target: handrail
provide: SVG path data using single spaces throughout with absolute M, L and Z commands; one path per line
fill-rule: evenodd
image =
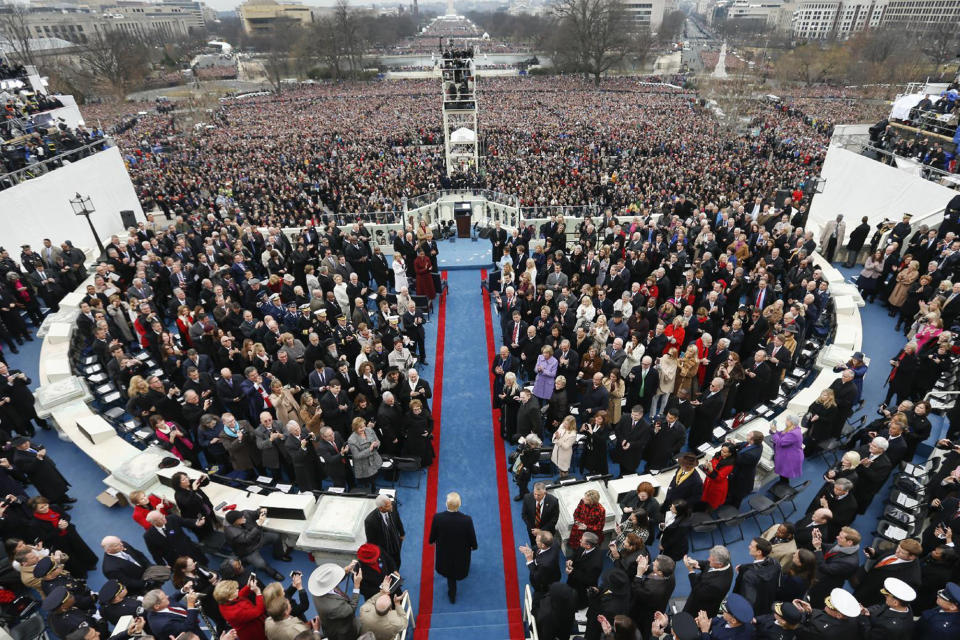
M 0 190 L 13 186 L 59 167 L 48 168 L 50 164 L 74 157 L 81 154 L 86 157 L 88 151 L 93 150 L 93 153 L 115 146 L 113 141 L 108 135 L 104 137 L 80 147 L 66 151 L 44 160 L 35 162 L 21 169 L 0 175 Z
M 836 145 L 842 148 L 865 156 L 865 152 L 870 151 L 882 156 L 893 159 L 902 158 L 909 161 L 911 159 L 904 156 L 900 156 L 892 152 L 880 148 L 873 145 L 868 142 L 860 142 L 855 139 L 859 138 L 863 138 L 863 135 L 851 134 L 840 138 L 836 140 Z M 960 178 L 960 174 L 952 173 L 943 170 L 929 165 L 922 165 L 921 176 L 925 179 L 936 182 L 945 177 L 956 177 Z M 930 175 L 935 175 L 937 179 L 932 179 Z

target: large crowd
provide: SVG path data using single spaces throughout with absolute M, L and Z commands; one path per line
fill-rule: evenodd
M 774 399 L 807 340 L 829 333 L 830 288 L 810 254 L 856 254 L 871 240 L 860 225 L 846 239 L 842 218 L 816 238 L 804 228 L 803 182 L 818 171 L 827 134 L 796 113 L 758 106 L 758 136 L 728 133 L 690 93 L 615 80 L 600 92 L 577 79 L 490 82 L 480 98 L 490 120 L 484 187 L 520 195 L 523 203 L 603 204 L 604 214 L 592 220 L 551 219 L 540 231 L 490 229 L 495 272 L 488 285 L 500 315 L 501 348 L 493 364 L 494 398 L 503 438 L 518 443 L 512 468 L 531 545 L 521 547 L 535 597 L 540 638 L 567 640 L 586 608 L 586 638 L 745 638 L 957 638 L 960 633 L 960 591 L 953 537 L 960 446 L 943 439 L 948 454 L 922 499 L 937 513 L 921 536 L 884 549 L 862 544 L 869 532 L 850 527 L 875 499 L 894 469 L 931 433 L 926 392 L 952 367 L 954 326 L 960 309 L 960 199 L 932 236 L 899 224 L 875 247 L 884 261 L 872 291 L 887 301 L 911 337 L 891 366 L 890 397 L 879 418 L 851 435 L 844 425 L 861 402 L 866 356 L 857 352 L 804 416 L 786 415 L 783 428 L 724 443 L 710 460 L 695 455 L 718 423 Z M 418 374 L 426 359 L 424 324 L 435 296 L 438 248 L 431 227 L 412 220 L 394 239 L 389 262 L 361 220 L 338 228 L 323 214 L 394 209 L 402 198 L 441 186 L 435 113 L 415 107 L 437 95 L 432 83 L 325 86 L 229 103 L 215 115 L 215 129 L 180 135 L 173 115 L 148 116 L 120 135 L 140 196 L 163 211 L 108 242 L 75 320 L 81 352 L 94 357 L 122 391 L 126 414 L 173 457 L 219 478 L 243 481 L 266 475 L 308 492 L 331 486 L 375 490 L 385 456 L 435 465 L 430 385 Z M 176 475 L 174 502 L 140 493 L 129 496 L 142 542 L 104 536 L 102 561 L 70 521 L 71 486 L 35 438 L 35 427 L 50 427 L 35 414 L 27 376 L 0 364 L 0 417 L 11 444 L 0 460 L 0 522 L 10 566 L 0 574 L 0 605 L 39 591 L 52 631 L 63 640 L 94 640 L 125 614 L 134 621 L 112 635 L 166 637 L 215 631 L 224 640 L 354 640 L 363 632 L 387 640 L 407 625 L 395 579 L 405 533 L 393 501 L 382 496 L 365 521 L 366 541 L 346 568 L 327 564 L 287 581 L 264 555 L 285 561 L 291 549 L 264 525 L 263 512 L 216 512 L 199 479 Z M 740 565 L 719 545 L 702 561 L 691 557 L 687 537 L 699 516 L 742 504 L 753 491 L 763 442 L 769 436 L 781 490 L 802 477 L 806 457 L 842 438 L 846 452 L 798 522 L 778 522 L 754 540 Z M 70 243 L 44 243 L 13 258 L 0 252 L 0 338 L 15 351 L 63 296 L 87 279 L 82 257 Z M 573 531 L 559 540 L 557 501 L 532 479 L 546 442 L 556 476 L 677 468 L 665 493 L 643 483 L 622 501 L 624 518 L 608 541 L 600 496 L 589 490 L 575 510 Z M 680 562 L 693 586 L 682 612 L 667 616 Z M 451 601 L 463 567 L 440 556 Z M 99 564 L 108 582 L 95 596 L 82 579 Z M 225 544 L 233 556 L 216 566 L 209 551 Z M 926 277 L 915 277 L 919 255 L 929 255 Z M 309 591 L 319 618 L 306 622 Z M 456 514 L 460 498 L 451 493 L 447 512 Z M 869 299 L 869 261 L 860 283 Z M 279 228 L 304 226 L 291 238 Z

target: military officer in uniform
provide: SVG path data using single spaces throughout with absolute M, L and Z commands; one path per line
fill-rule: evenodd
M 957 640 L 960 636 L 960 585 L 950 581 L 946 586 L 937 593 L 936 606 L 923 612 L 917 625 L 917 632 L 914 637 L 924 640 Z
M 754 640 L 794 640 L 796 629 L 803 619 L 803 613 L 793 602 L 775 602 L 770 613 L 758 616 L 754 619 Z
M 793 604 L 804 612 L 803 620 L 797 628 L 796 633 L 797 640 L 849 640 L 858 636 L 859 628 L 857 619 L 861 612 L 861 606 L 851 593 L 841 588 L 834 588 L 824 602 L 824 609 L 813 609 L 809 603 L 801 600 L 794 600 Z
M 725 603 L 720 609 L 720 614 L 712 619 L 708 617 L 706 612 L 701 610 L 696 617 L 696 622 L 702 634 L 701 640 L 750 640 L 752 634 L 754 613 L 752 605 L 743 596 L 734 593 L 728 596 Z
M 106 620 L 95 618 L 93 614 L 82 609 L 77 608 L 73 597 L 65 587 L 57 586 L 43 600 L 41 606 L 42 610 L 48 613 L 48 623 L 59 638 L 65 639 L 69 633 L 83 626 L 94 627 L 104 638 L 108 637 L 108 632 Z
M 126 588 L 120 583 L 115 580 L 108 580 L 103 584 L 98 593 L 99 609 L 102 617 L 112 625 L 116 625 L 117 621 L 124 616 L 138 617 L 143 615 L 143 611 L 141 601 L 130 595 Z
M 890 576 L 884 580 L 881 593 L 885 598 L 884 604 L 877 604 L 868 608 L 862 607 L 860 616 L 858 620 L 863 640 L 909 640 L 912 636 L 914 624 L 910 603 L 916 599 L 916 591 L 902 580 Z
M 62 586 L 67 589 L 74 599 L 75 606 L 80 609 L 91 612 L 96 612 L 96 603 L 93 595 L 84 580 L 75 578 L 65 569 L 51 557 L 47 556 L 39 560 L 35 566 L 33 572 L 34 577 L 41 580 L 41 590 L 45 595 L 49 594 L 55 589 Z

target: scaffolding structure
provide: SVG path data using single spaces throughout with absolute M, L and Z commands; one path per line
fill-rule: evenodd
M 448 176 L 458 173 L 466 173 L 478 170 L 479 154 L 478 112 L 476 79 L 473 48 L 458 48 L 452 42 L 447 48 L 442 47 L 441 71 L 442 79 L 442 112 L 444 136 L 446 171 Z

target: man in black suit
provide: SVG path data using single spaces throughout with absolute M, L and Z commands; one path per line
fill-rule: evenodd
M 694 451 L 702 444 L 712 440 L 712 432 L 720 418 L 725 403 L 721 393 L 724 383 L 723 379 L 718 377 L 712 380 L 706 393 L 702 394 L 701 399 L 692 402 L 696 409 L 694 419 L 690 433 L 688 446 Z
M 398 571 L 401 565 L 401 554 L 402 546 L 405 535 L 403 524 L 392 499 L 388 496 L 380 494 L 375 500 L 376 508 L 367 515 L 364 522 L 366 541 L 376 545 L 393 559 Z
M 144 534 L 144 540 L 150 553 L 156 564 L 172 566 L 179 557 L 188 556 L 194 559 L 197 563 L 206 566 L 207 558 L 198 544 L 187 535 L 186 530 L 192 530 L 195 534 L 203 524 L 202 518 L 195 523 L 175 515 L 165 515 L 158 511 L 153 511 L 146 516 L 147 522 L 152 526 Z
M 343 456 L 349 451 L 341 435 L 328 426 L 323 426 L 320 431 L 320 438 L 315 441 L 315 448 L 318 458 L 321 463 L 324 475 L 331 480 L 333 486 L 344 488 L 347 486 L 349 468 Z
M 534 401 L 532 393 L 530 389 L 525 387 L 521 389 L 519 396 L 520 400 L 520 405 L 517 411 L 517 417 L 516 419 L 517 429 L 515 434 L 511 434 L 512 437 L 517 438 L 524 437 L 532 434 L 539 436 L 541 428 L 541 414 L 538 402 Z
M 833 491 L 820 499 L 819 506 L 831 511 L 831 518 L 826 531 L 827 539 L 834 538 L 840 531 L 844 527 L 852 525 L 859 511 L 857 498 L 854 494 L 855 488 L 850 480 L 846 478 L 837 478 L 833 484 Z
M 747 401 L 751 406 L 759 402 L 763 402 L 769 399 L 770 383 L 772 374 L 769 363 L 766 362 L 767 355 L 764 349 L 756 350 L 753 363 L 745 371 L 746 376 L 737 397 L 748 399 Z
M 148 624 L 153 634 L 158 638 L 177 638 L 181 633 L 188 632 L 196 635 L 202 640 L 207 640 L 207 635 L 200 629 L 199 612 L 197 605 L 198 595 L 195 591 L 185 595 L 186 609 L 172 606 L 169 598 L 161 589 L 154 589 L 146 594 L 142 602 Z M 260 588 L 256 585 L 251 583 L 250 588 L 256 595 L 260 595 Z
M 15 449 L 13 453 L 12 462 L 14 469 L 31 484 L 36 488 L 39 494 L 45 496 L 54 504 L 64 504 L 75 503 L 76 499 L 67 495 L 70 484 L 60 472 L 53 460 L 47 457 L 47 451 L 41 443 L 35 447 L 29 439 L 19 435 L 10 442 Z
M 756 470 L 762 455 L 763 449 L 764 433 L 757 431 L 751 431 L 746 442 L 737 444 L 737 455 L 733 472 L 729 478 L 728 491 L 726 503 L 738 508 L 745 497 L 753 491 L 755 482 Z
M 947 296 L 946 300 L 942 308 L 941 317 L 944 328 L 951 327 L 960 316 L 960 281 L 953 283 L 951 291 Z
M 187 357 L 183 362 L 181 366 L 182 375 L 186 377 L 188 367 L 192 366 L 197 368 L 200 372 L 208 374 L 211 376 L 214 375 L 214 367 L 211 358 L 205 354 L 200 354 L 196 349 L 192 348 L 187 351 Z
M 603 569 L 604 555 L 603 551 L 598 548 L 599 540 L 597 535 L 588 531 L 581 536 L 581 546 L 573 551 L 570 558 L 566 560 L 565 570 L 567 577 L 567 584 L 577 592 L 577 608 L 581 609 L 587 606 L 587 588 L 596 587 Z
M 829 534 L 829 524 L 832 518 L 832 513 L 828 508 L 819 507 L 800 520 L 794 523 L 795 534 L 794 539 L 798 549 L 806 549 L 810 551 L 814 551 L 813 542 L 814 531 L 818 531 L 821 539 L 830 539 Z
M 892 470 L 893 466 L 886 454 L 888 443 L 886 439 L 878 436 L 873 439 L 868 446 L 857 451 L 861 457 L 861 462 L 858 468 L 858 477 L 854 490 L 854 495 L 857 500 L 857 514 L 863 514 L 867 509 L 875 496 L 883 486 Z
M 546 486 L 544 482 L 536 482 L 533 487 L 533 491 L 525 495 L 522 503 L 521 512 L 522 518 L 527 528 L 532 547 L 536 547 L 537 535 L 541 532 L 548 532 L 555 535 L 557 523 L 559 518 L 559 502 L 556 497 L 546 492 Z
M 493 263 L 499 268 L 499 262 L 503 255 L 508 236 L 506 230 L 501 228 L 501 224 L 498 220 L 495 224 L 494 229 L 490 230 L 489 239 L 491 243 L 492 255 Z
M 637 468 L 642 459 L 643 455 L 651 436 L 651 429 L 649 423 L 643 419 L 644 410 L 641 403 L 633 406 L 629 414 L 623 416 L 615 428 L 616 442 L 612 456 L 614 460 L 619 464 L 620 472 L 619 476 L 636 473 Z
M 855 373 L 850 369 L 845 369 L 841 374 L 840 379 L 835 380 L 831 383 L 830 388 L 834 393 L 838 409 L 838 424 L 843 425 L 853 412 L 853 406 L 857 403 L 860 394 L 854 382 Z
M 753 606 L 755 611 L 767 611 L 772 607 L 780 580 L 781 568 L 780 563 L 769 556 L 772 551 L 772 544 L 764 538 L 756 537 L 750 543 L 748 551 L 753 561 L 748 564 L 738 565 L 736 570 L 737 574 L 733 592 L 743 596 Z
M 808 592 L 809 602 L 816 608 L 822 607 L 824 600 L 834 588 L 842 587 L 846 580 L 854 575 L 859 567 L 858 555 L 861 538 L 860 533 L 850 527 L 844 527 L 837 536 L 835 544 L 824 552 L 824 539 L 818 531 L 813 531 L 812 540 L 817 567 L 817 579 Z
M 644 458 L 647 462 L 646 469 L 647 473 L 653 469 L 665 469 L 673 464 L 674 458 L 681 450 L 686 440 L 686 430 L 684 425 L 679 421 L 677 408 L 671 408 L 667 410 L 665 419 L 657 419 L 652 426 L 650 441 L 645 450 Z
M 701 498 L 703 490 L 703 481 L 697 469 L 697 455 L 692 453 L 685 453 L 679 457 L 679 466 L 668 486 L 661 508 L 665 514 L 673 503 L 681 499 L 693 504 Z
M 684 557 L 683 561 L 688 571 L 691 590 L 683 609 L 695 617 L 701 610 L 705 610 L 709 618 L 716 616 L 720 606 L 727 594 L 733 581 L 733 570 L 728 549 L 719 545 L 711 548 L 707 561 L 699 561 L 688 556 Z
M 533 548 L 525 546 L 519 547 L 520 553 L 524 555 L 529 575 L 529 581 L 534 593 L 534 602 L 538 601 L 545 596 L 551 585 L 561 580 L 560 557 L 559 545 L 551 532 L 543 530 L 535 536 Z
M 451 603 L 456 603 L 457 581 L 465 579 L 469 573 L 471 554 L 478 546 L 472 518 L 465 514 L 460 513 L 461 499 L 458 493 L 452 492 L 446 495 L 447 511 L 435 514 L 430 527 L 428 542 L 435 545 L 435 564 L 437 572 L 448 580 L 448 597 Z
M 137 596 L 142 595 L 156 584 L 146 581 L 142 578 L 144 571 L 152 564 L 143 553 L 115 536 L 107 536 L 100 542 L 104 552 L 102 566 L 102 571 L 105 577 L 120 582 L 128 591 Z
M 921 585 L 921 568 L 919 560 L 922 553 L 922 547 L 919 541 L 912 539 L 906 539 L 901 541 L 893 552 L 881 557 L 873 547 L 864 548 L 864 555 L 869 559 L 850 579 L 851 585 L 855 588 L 854 595 L 863 606 L 868 607 L 884 602 L 884 596 L 881 592 L 885 578 L 898 578 L 915 589 L 919 589 Z M 872 566 L 866 567 L 872 560 Z
M 631 576 L 630 612 L 629 614 L 645 639 L 650 637 L 648 636 L 655 613 L 666 611 L 671 596 L 675 588 L 675 563 L 669 556 L 661 554 L 651 564 L 648 557 L 642 555 L 637 558 L 637 576 Z
M 659 386 L 659 374 L 653 366 L 653 359 L 649 356 L 644 356 L 641 361 L 641 364 L 631 370 L 629 375 L 633 378 L 630 380 L 628 376 L 628 381 L 635 390 L 636 397 L 629 399 L 638 402 L 642 405 L 645 413 L 649 412 L 653 397 L 658 392 Z
M 216 394 L 221 406 L 226 411 L 234 414 L 239 419 L 249 418 L 246 403 L 243 401 L 244 393 L 241 387 L 243 378 L 237 374 L 233 374 L 230 368 L 226 367 L 221 369 L 221 377 L 215 384 Z

